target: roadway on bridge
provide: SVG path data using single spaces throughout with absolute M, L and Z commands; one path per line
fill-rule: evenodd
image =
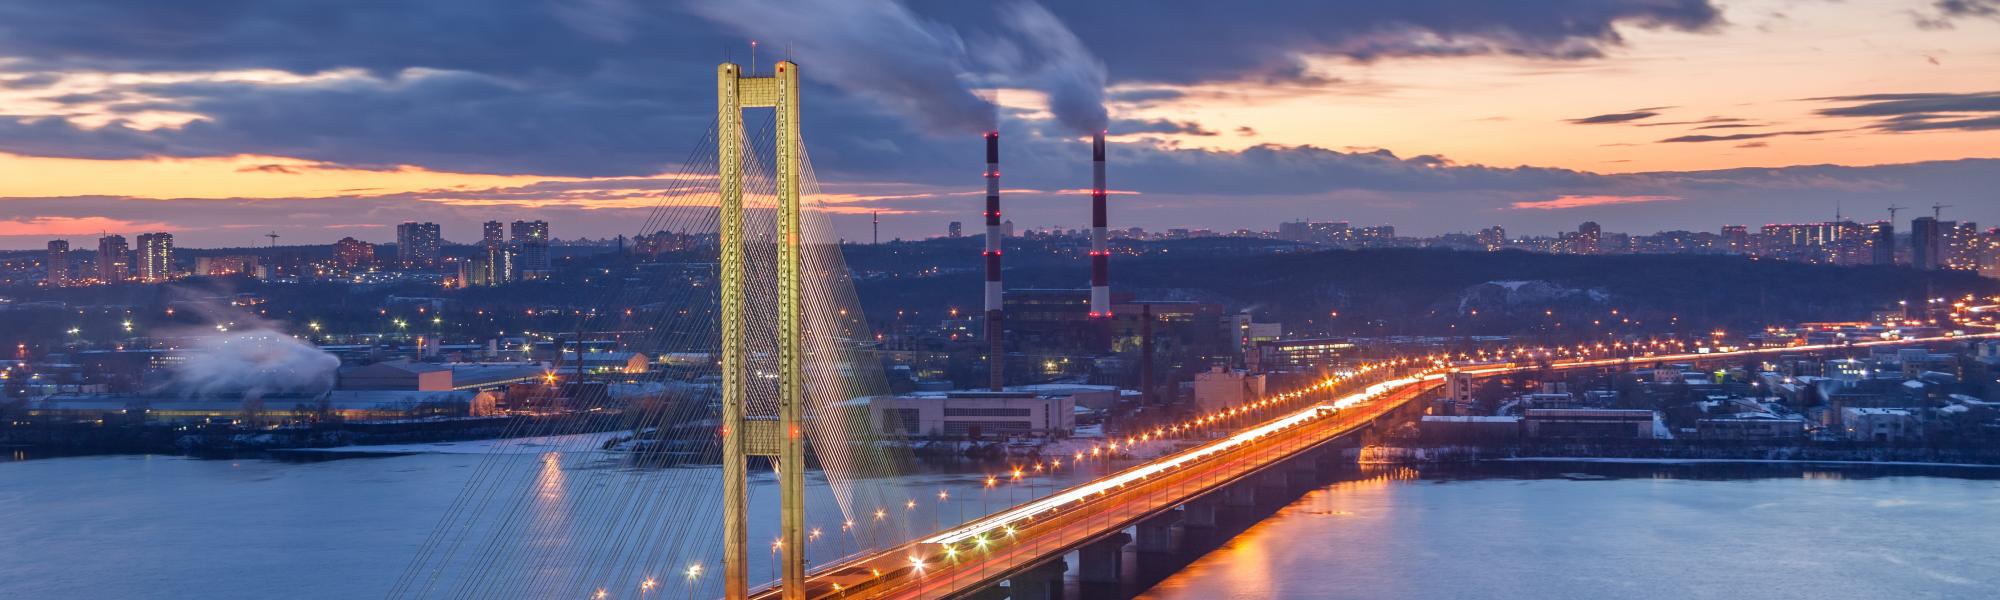
M 1371 385 L 1367 389 L 1264 422 L 1244 431 L 1082 484 L 908 544 L 821 569 L 808 578 L 807 598 L 949 598 L 988 587 L 1008 576 L 1126 528 L 1142 520 L 1218 490 L 1306 450 L 1352 432 L 1445 384 L 1447 374 L 1433 370 Z M 1714 360 L 1763 355 L 2000 338 L 2000 332 L 1938 337 L 1880 340 L 1717 352 L 1569 360 L 1542 364 L 1508 363 L 1457 368 L 1459 374 L 1487 377 L 1519 372 Z M 779 598 L 778 589 L 768 587 L 753 598 Z

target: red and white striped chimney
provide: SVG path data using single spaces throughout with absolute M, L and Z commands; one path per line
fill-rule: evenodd
M 1004 368 L 1005 360 L 1003 295 L 1001 276 L 1002 241 L 999 178 L 999 135 L 997 131 L 990 131 L 985 134 L 987 168 L 985 174 L 987 188 L 985 213 L 986 233 L 984 256 L 986 264 L 986 276 L 984 294 L 986 325 L 986 337 L 989 342 L 989 385 L 992 391 L 1002 391 L 1004 387 Z
M 1109 293 L 1108 280 L 1107 218 L 1105 168 L 1105 131 L 1100 131 L 1093 135 L 1093 168 L 1091 248 L 1092 273 L 1089 316 L 1093 318 L 1108 318 L 1112 316 Z

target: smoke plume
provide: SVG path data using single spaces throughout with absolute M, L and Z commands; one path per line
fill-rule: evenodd
M 769 43 L 765 50 L 777 61 L 786 46 L 802 59 L 803 75 L 885 104 L 931 129 L 952 132 L 980 132 L 996 128 L 996 106 L 975 87 L 981 83 L 1035 89 L 1045 93 L 1058 123 L 1079 134 L 1104 130 L 1108 119 L 1105 108 L 1106 68 L 1068 27 L 1041 5 L 1025 1 L 999 5 L 995 29 L 976 32 L 977 52 L 968 51 L 967 37 L 950 26 L 918 16 L 899 0 L 833 0 L 808 4 L 779 0 L 696 0 L 689 5 L 693 13 Z
M 277 325 L 250 314 L 211 302 L 192 301 L 179 304 L 190 308 L 216 324 L 211 327 L 180 332 L 179 336 L 186 340 L 180 349 L 181 361 L 175 364 L 166 388 L 186 397 L 240 397 L 250 399 L 273 394 L 317 395 L 332 388 L 340 362 L 338 358 L 282 331 Z
M 927 128 L 960 132 L 980 132 L 995 128 L 995 105 L 974 93 L 965 77 L 968 73 L 966 44 L 954 29 L 918 16 L 894 0 L 842 0 L 808 3 L 779 0 L 696 0 L 688 6 L 693 13 L 769 43 L 759 61 L 768 64 L 785 57 L 787 47 L 802 59 L 801 75 L 886 104 L 902 114 L 913 115 Z
M 1015 67 L 1013 75 L 1027 86 L 1047 93 L 1051 112 L 1062 126 L 1079 134 L 1095 133 L 1105 130 L 1108 120 L 1105 104 L 1106 68 L 1085 46 L 1080 38 L 1044 7 L 1031 1 L 1005 4 L 1000 9 L 1003 24 L 1013 31 L 1023 43 L 1020 58 L 1023 62 Z

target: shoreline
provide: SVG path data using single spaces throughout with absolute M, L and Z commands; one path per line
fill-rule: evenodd
M 1741 459 L 1719 458 L 1663 458 L 1601 457 L 1509 457 L 1477 459 L 1473 462 L 1631 464 L 1661 465 L 1740 464 L 1877 466 L 1890 467 L 1939 467 L 1993 469 L 2000 470 L 2000 465 L 1993 464 L 1909 461 L 1881 461 L 1802 459 Z

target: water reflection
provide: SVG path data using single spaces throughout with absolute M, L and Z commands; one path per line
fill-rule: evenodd
M 1990 551 L 1990 541 L 2000 534 L 2000 469 L 1850 465 L 1746 464 L 1608 464 L 1523 462 L 1359 470 L 1312 492 L 1156 585 L 1141 597 L 1165 600 L 1236 598 L 1535 598 L 2000 597 L 2000 558 Z

